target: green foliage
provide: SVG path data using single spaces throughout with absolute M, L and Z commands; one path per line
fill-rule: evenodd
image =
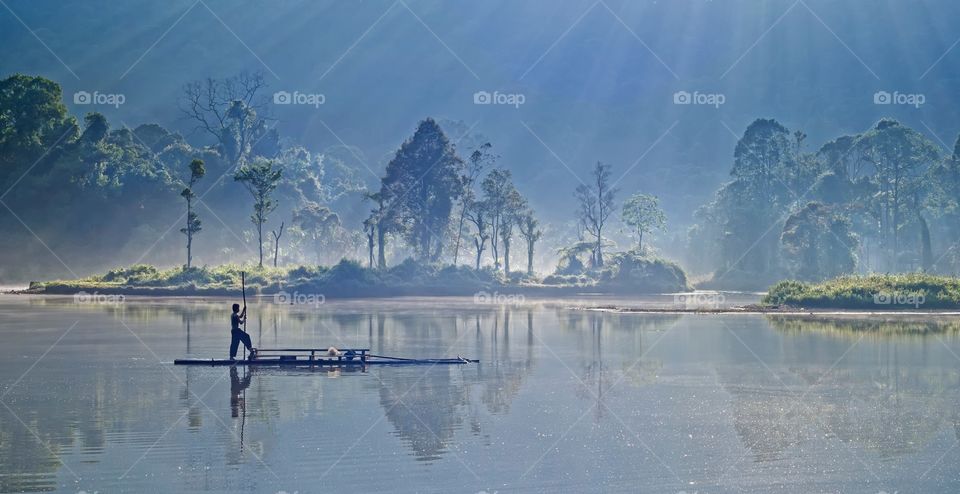
M 788 218 L 784 224 L 781 239 L 785 262 L 792 276 L 805 280 L 816 280 L 833 277 L 852 272 L 856 265 L 856 250 L 858 246 L 858 239 L 850 232 L 850 222 L 845 218 L 836 214 L 832 209 L 819 203 L 811 202 Z
M 263 226 L 269 215 L 277 208 L 278 204 L 272 194 L 278 187 L 282 174 L 276 162 L 272 160 L 260 159 L 251 164 L 241 166 L 234 175 L 234 180 L 243 184 L 254 199 L 254 211 L 250 218 L 257 231 L 259 252 L 259 266 L 263 267 Z
M 689 289 L 686 276 L 683 270 L 676 264 L 663 259 L 646 255 L 636 250 L 613 254 L 599 274 L 599 281 L 605 286 L 614 288 L 621 292 L 661 293 L 683 291 Z
M 658 230 L 664 230 L 666 222 L 664 213 L 660 207 L 658 197 L 645 194 L 634 194 L 624 203 L 622 211 L 622 220 L 632 231 L 635 235 L 637 239 L 637 248 L 642 251 L 643 245 L 642 241 L 644 233 L 651 233 Z
M 794 281 L 783 281 L 771 287 L 762 300 L 763 304 L 818 308 L 887 310 L 894 309 L 931 309 L 956 308 L 960 307 L 960 279 L 949 277 L 917 273 L 895 275 L 883 274 L 864 276 L 845 276 L 818 283 L 805 283 Z
M 441 255 L 444 242 L 443 234 L 448 230 L 453 204 L 464 191 L 463 174 L 464 163 L 456 154 L 454 147 L 437 123 L 432 119 L 428 118 L 420 122 L 413 136 L 403 143 L 387 166 L 385 175 L 381 180 L 380 196 L 384 201 L 389 215 L 380 218 L 381 224 L 391 232 L 400 234 L 422 261 L 437 261 Z

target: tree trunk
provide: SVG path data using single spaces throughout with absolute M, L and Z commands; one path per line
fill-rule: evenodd
M 510 238 L 503 238 L 504 252 L 504 271 L 508 278 L 510 274 Z
M 385 248 L 385 234 L 383 226 L 378 223 L 377 228 L 378 257 L 378 269 L 386 269 Z
M 533 275 L 533 268 L 534 252 L 535 242 L 531 240 L 527 240 L 527 271 L 528 275 Z
M 262 229 L 263 223 L 259 221 L 257 227 L 258 232 L 258 236 L 259 258 L 259 262 L 258 264 L 261 269 L 263 266 L 263 252 L 262 233 Z
M 188 195 L 187 202 L 187 223 L 186 227 L 187 243 L 187 259 L 186 268 L 189 270 L 192 264 L 192 230 L 191 225 L 192 202 Z
M 457 265 L 463 228 L 465 217 L 466 209 L 466 205 L 462 205 L 458 225 L 457 235 L 454 248 L 453 257 L 453 265 Z
M 478 237 L 474 237 L 477 254 L 476 255 L 476 264 L 475 269 L 478 270 L 480 269 L 482 254 L 485 248 L 486 240 L 478 239 Z
M 374 258 L 375 236 L 375 232 L 371 231 L 371 232 L 367 234 L 368 238 L 368 248 L 369 268 L 373 270 L 374 264 Z
M 285 224 L 282 221 L 279 231 L 272 231 L 274 238 L 275 242 L 274 255 L 274 259 L 273 266 L 276 268 L 278 264 L 279 242 L 282 235 Z
M 933 269 L 933 259 L 930 234 L 927 222 L 923 216 L 919 213 L 917 214 L 920 226 L 921 244 L 921 267 L 924 272 L 931 272 Z
M 597 236 L 597 240 L 595 252 L 595 264 L 598 268 L 603 266 L 603 258 L 601 248 L 602 250 L 602 237 L 600 232 L 598 229 Z

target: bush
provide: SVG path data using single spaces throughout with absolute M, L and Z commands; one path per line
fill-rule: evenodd
M 960 308 L 960 279 L 919 273 L 893 275 L 845 276 L 819 283 L 811 284 L 789 281 L 780 282 L 770 289 L 761 302 L 770 305 L 788 305 L 805 307 L 874 309 L 874 310 L 931 308 Z
M 609 286 L 618 291 L 647 293 L 683 291 L 689 288 L 685 272 L 677 264 L 636 251 L 630 251 L 613 254 L 599 274 L 599 278 L 603 285 Z

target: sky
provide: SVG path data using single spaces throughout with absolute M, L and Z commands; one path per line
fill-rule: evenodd
M 960 3 L 945 1 L 670 1 L 558 0 L 466 2 L 457 0 L 313 1 L 93 1 L 3 0 L 0 5 L 0 73 L 40 74 L 61 82 L 71 111 L 79 115 L 94 110 L 105 113 L 116 126 L 156 122 L 190 135 L 192 128 L 177 109 L 177 99 L 185 83 L 207 77 L 225 77 L 243 70 L 264 72 L 273 100 L 269 110 L 280 133 L 312 150 L 337 153 L 373 185 L 397 146 L 428 116 L 448 123 L 452 140 L 465 149 L 478 140 L 489 140 L 535 208 L 549 221 L 562 222 L 573 216 L 572 192 L 597 160 L 612 164 L 622 197 L 640 191 L 660 196 L 673 229 L 680 231 L 729 173 L 735 141 L 754 118 L 774 118 L 809 135 L 807 147 L 812 150 L 836 136 L 862 131 L 883 116 L 898 118 L 949 150 L 960 131 L 956 83 L 960 57 Z M 73 99 L 78 92 L 90 93 L 90 102 Z

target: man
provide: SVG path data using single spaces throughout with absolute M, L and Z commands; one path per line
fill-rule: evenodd
M 235 303 L 232 307 L 231 322 L 231 333 L 230 356 L 230 360 L 235 360 L 238 348 L 241 341 L 250 353 L 249 359 L 252 360 L 256 358 L 256 350 L 252 346 L 250 336 L 245 331 L 241 329 L 241 325 L 246 323 L 246 308 L 240 313 L 240 305 Z

